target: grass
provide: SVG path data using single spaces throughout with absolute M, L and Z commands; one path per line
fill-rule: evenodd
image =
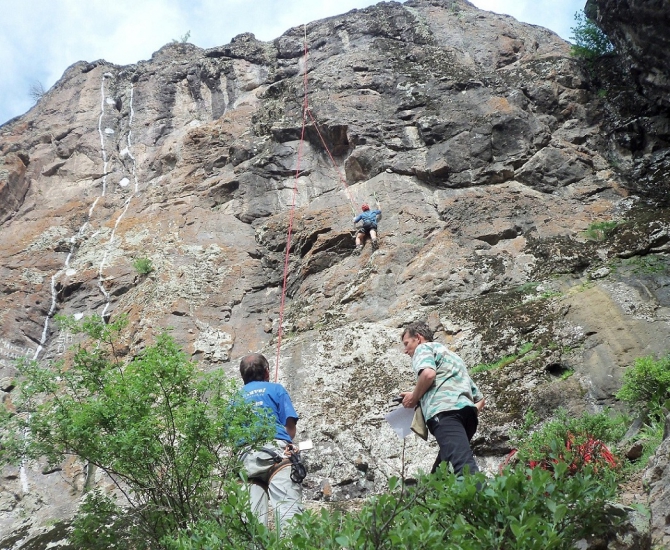
M 615 221 L 603 221 L 601 222 L 597 222 L 591 223 L 587 229 L 583 234 L 588 239 L 598 241 L 603 241 L 611 235 L 619 223 Z
M 420 237 L 411 235 L 404 239 L 404 242 L 411 245 L 423 247 L 426 243 L 425 239 L 424 239 Z
M 569 289 L 568 294 L 572 295 L 583 292 L 595 286 L 595 282 L 590 280 L 584 282 Z
M 154 270 L 151 260 L 147 258 L 137 258 L 131 263 L 135 269 L 139 274 L 146 275 L 150 273 Z
M 644 426 L 635 439 L 641 442 L 643 446 L 643 452 L 640 458 L 628 464 L 628 470 L 632 472 L 636 472 L 645 468 L 651 456 L 653 456 L 663 440 L 664 426 L 664 422 L 660 420 L 655 420 Z
M 568 368 L 563 372 L 559 375 L 560 380 L 566 380 L 571 377 L 574 373 L 575 371 L 572 369 Z
M 637 256 L 623 260 L 623 265 L 632 266 L 634 274 L 655 274 L 659 273 L 670 272 L 670 266 L 667 259 L 657 256 Z
M 475 374 L 504 367 L 514 362 L 528 354 L 533 348 L 535 344 L 528 342 L 523 344 L 515 354 L 507 355 L 492 363 L 486 364 L 479 364 L 469 370 L 469 374 Z M 538 354 L 539 356 L 539 349 Z
M 536 292 L 537 288 L 540 284 L 539 282 L 527 282 L 517 287 L 516 287 L 515 291 L 520 293 L 527 294 Z
M 540 282 L 530 281 L 522 284 L 515 288 L 514 291 L 525 295 L 524 302 L 542 299 L 548 299 L 562 296 L 561 291 L 547 290 L 536 296 L 529 296 L 532 294 L 536 293 L 541 284 Z
M 539 299 L 549 299 L 562 296 L 562 292 L 558 291 L 549 290 L 542 293 L 539 297 Z

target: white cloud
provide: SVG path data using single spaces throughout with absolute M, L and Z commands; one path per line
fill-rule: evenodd
M 122 65 L 129 64 L 148 58 L 163 45 L 190 32 L 190 42 L 204 48 L 227 44 L 237 33 L 252 32 L 261 40 L 273 40 L 291 27 L 376 4 L 371 0 L 69 0 L 3 0 L 3 11 L 0 20 L 0 64 L 3 68 L 3 77 L 0 83 L 0 123 L 26 111 L 33 104 L 27 93 L 32 82 L 39 81 L 47 88 L 51 87 L 70 65 L 80 60 L 93 61 L 99 59 Z M 583 7 L 584 0 L 565 0 L 559 3 L 552 0 L 474 0 L 474 4 L 481 8 L 511 15 L 523 21 L 548 26 L 567 39 L 574 12 Z

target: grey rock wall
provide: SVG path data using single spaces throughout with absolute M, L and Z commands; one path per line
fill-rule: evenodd
M 315 441 L 305 493 L 313 505 L 362 497 L 384 489 L 387 477 L 400 474 L 403 444 L 381 418 L 388 399 L 413 384 L 409 359 L 400 352 L 400 331 L 404 323 L 423 318 L 472 366 L 518 356 L 504 366 L 475 375 L 488 400 L 474 444 L 479 463 L 492 473 L 509 449 L 509 434 L 529 407 L 548 419 L 559 406 L 577 413 L 612 405 L 625 368 L 639 355 L 665 353 L 670 331 L 670 211 L 631 192 L 635 182 L 611 164 L 605 103 L 569 54 L 569 45 L 550 31 L 479 10 L 467 2 L 411 0 L 403 4 L 385 3 L 307 25 L 309 117 L 301 144 L 304 70 L 302 26 L 266 44 L 245 33 L 222 47 L 204 50 L 188 44 L 166 45 L 148 61 L 122 67 L 100 61 L 75 63 L 31 111 L 0 128 L 0 397 L 11 404 L 16 357 L 36 357 L 45 364 L 63 357 L 74 338 L 54 325 L 53 314 L 128 315 L 131 322 L 123 347 L 130 357 L 166 326 L 203 370 L 222 369 L 235 378 L 240 357 L 254 350 L 275 358 L 284 260 L 291 205 L 296 187 L 279 378 L 288 387 L 300 414 L 299 437 Z M 71 463 L 55 473 L 30 464 L 23 481 L 18 470 L 2 471 L 1 531 L 15 533 L 10 549 L 73 512 L 85 478 L 82 464 Z M 381 203 L 380 250 L 353 257 L 353 216 L 362 202 Z M 410 438 L 405 441 L 406 474 L 431 466 L 436 446 Z M 144 278 L 131 267 L 134 258 L 149 257 L 156 270 Z M 588 237 L 593 222 L 616 221 L 611 235 Z M 95 482 L 106 488 L 110 483 L 98 473 Z

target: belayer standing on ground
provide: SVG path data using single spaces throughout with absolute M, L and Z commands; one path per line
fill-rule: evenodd
M 479 471 L 469 443 L 476 431 L 478 424 L 478 414 L 484 407 L 485 401 L 480 391 L 470 377 L 465 364 L 462 359 L 441 343 L 433 342 L 433 331 L 424 322 L 415 322 L 406 326 L 401 336 L 404 347 L 404 353 L 412 357 L 412 367 L 418 378 L 414 391 L 401 393 L 402 405 L 407 408 L 413 408 L 420 403 L 428 430 L 437 440 L 440 450 L 432 470 L 433 474 L 441 462 L 450 462 L 456 474 L 460 474 L 467 465 L 471 474 Z
M 270 375 L 268 360 L 261 354 L 252 354 L 244 357 L 240 363 L 240 372 L 244 383 L 242 394 L 246 401 L 269 412 L 275 423 L 275 440 L 258 450 L 249 452 L 243 455 L 243 462 L 250 484 L 250 501 L 252 510 L 262 523 L 267 525 L 268 515 L 268 495 L 277 519 L 277 529 L 281 533 L 282 527 L 297 514 L 302 512 L 302 480 L 305 473 L 304 466 L 301 472 L 296 470 L 303 466 L 300 462 L 296 464 L 300 456 L 292 442 L 296 434 L 298 417 L 287 391 L 281 384 L 269 382 Z
M 370 235 L 373 249 L 377 249 L 378 245 L 377 240 L 377 232 L 376 234 L 378 216 L 381 216 L 382 212 L 380 209 L 370 210 L 369 204 L 363 204 L 361 208 L 362 212 L 353 219 L 355 225 L 360 221 L 364 223 L 360 228 L 359 226 L 356 236 L 356 247 L 354 253 L 359 255 L 362 250 L 366 236 Z

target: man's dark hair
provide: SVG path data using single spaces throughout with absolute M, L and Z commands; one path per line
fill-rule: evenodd
M 426 341 L 431 342 L 433 341 L 434 333 L 430 328 L 425 322 L 414 322 L 407 325 L 406 326 L 401 336 L 401 341 L 405 335 L 409 335 L 411 337 L 416 337 L 420 335 L 424 337 Z
M 261 354 L 251 354 L 242 358 L 240 365 L 240 373 L 245 384 L 254 381 L 265 381 L 265 374 L 269 369 L 269 364 L 266 358 Z

